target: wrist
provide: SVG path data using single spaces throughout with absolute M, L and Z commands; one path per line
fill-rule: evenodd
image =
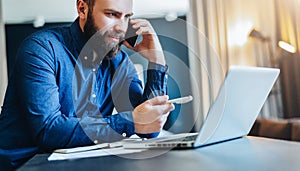
M 163 52 L 159 53 L 156 53 L 153 58 L 149 58 L 148 61 L 153 63 L 165 66 L 166 64 L 165 58 Z

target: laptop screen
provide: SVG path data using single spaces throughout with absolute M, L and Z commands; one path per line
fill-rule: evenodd
M 237 66 L 231 66 L 221 87 L 218 95 L 215 101 L 211 106 L 206 119 L 200 131 L 200 134 L 196 140 L 197 144 L 208 144 L 235 138 L 243 136 L 248 134 L 253 124 L 259 113 L 269 94 L 279 74 L 279 69 L 257 67 Z

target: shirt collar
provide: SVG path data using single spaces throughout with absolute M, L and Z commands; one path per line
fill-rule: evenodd
M 79 25 L 79 18 L 77 18 L 73 23 L 70 28 L 72 38 L 74 41 L 74 45 L 77 52 L 80 53 L 81 50 L 87 41 Z

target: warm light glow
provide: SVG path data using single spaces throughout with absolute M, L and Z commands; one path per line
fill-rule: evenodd
M 251 22 L 247 22 L 243 21 L 238 23 L 232 27 L 230 27 L 229 31 L 228 44 L 230 47 L 237 46 L 242 46 L 246 44 L 248 40 L 248 35 L 251 30 L 252 27 L 253 29 L 253 24 Z
M 296 51 L 295 47 L 286 42 L 282 41 L 279 41 L 278 46 L 286 51 L 291 53 L 295 53 Z

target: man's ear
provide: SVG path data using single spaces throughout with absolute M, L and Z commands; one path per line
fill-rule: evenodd
M 88 6 L 86 2 L 83 1 L 85 0 L 78 0 L 77 5 L 77 10 L 79 18 L 83 19 L 84 21 L 87 17 L 88 13 Z

